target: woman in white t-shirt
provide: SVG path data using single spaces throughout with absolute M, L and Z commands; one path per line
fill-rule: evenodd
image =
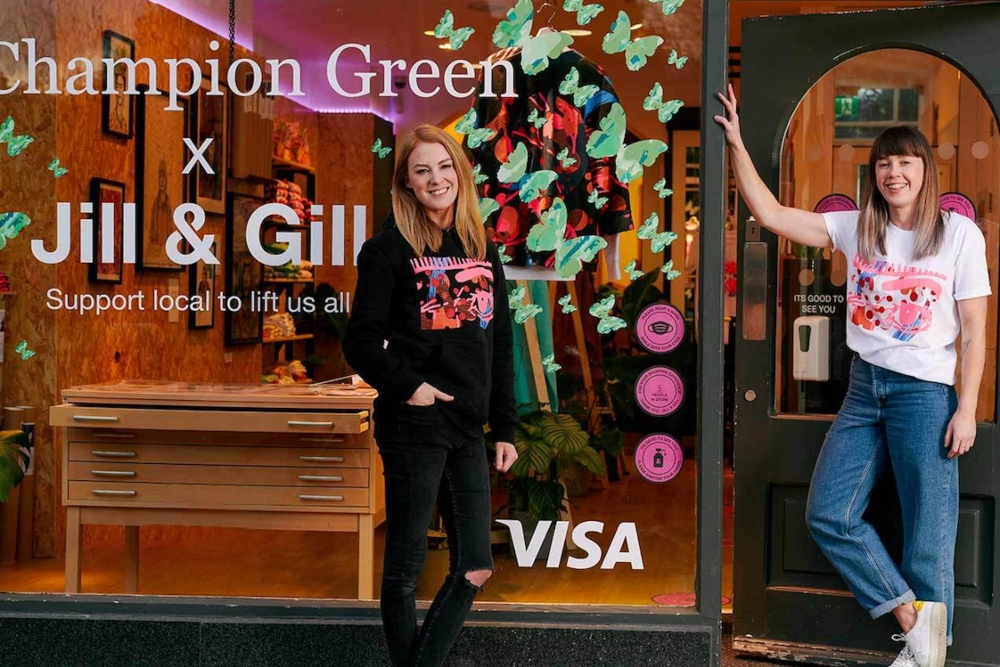
M 938 176 L 934 155 L 924 135 L 909 126 L 886 129 L 873 143 L 860 211 L 821 214 L 780 205 L 757 173 L 741 139 L 735 96 L 730 85 L 728 95 L 718 94 L 727 114 L 713 117 L 725 130 L 738 189 L 756 220 L 773 232 L 800 244 L 843 251 L 849 264 L 847 344 L 855 353 L 847 395 L 822 447 L 811 480 L 806 521 L 815 540 L 874 619 L 892 611 L 904 633 L 893 638 L 906 643 L 893 667 L 942 667 L 951 640 L 954 590 L 954 552 L 958 519 L 958 458 L 975 444 L 977 396 L 985 362 L 987 296 L 991 294 L 983 234 L 970 218 L 940 210 Z M 872 526 L 862 518 L 876 480 L 890 464 L 896 478 L 902 508 L 904 549 L 901 566 L 896 566 Z M 962 333 L 961 400 L 955 393 L 956 339 Z

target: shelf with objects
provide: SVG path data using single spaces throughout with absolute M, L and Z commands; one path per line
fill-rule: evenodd
M 315 314 L 305 304 L 314 292 L 315 282 L 313 268 L 309 261 L 303 260 L 297 264 L 290 261 L 278 266 L 264 266 L 263 290 L 275 294 L 272 303 L 275 311 L 266 315 L 263 324 L 262 383 L 270 384 L 308 383 L 312 381 L 305 361 L 314 354 Z M 265 185 L 265 198 L 268 203 L 279 203 L 289 206 L 298 217 L 298 224 L 292 224 L 280 217 L 269 217 L 264 222 L 263 240 L 265 249 L 274 254 L 282 254 L 287 248 L 289 243 L 280 239 L 289 233 L 301 235 L 301 248 L 309 248 L 310 209 L 315 192 L 315 179 L 313 170 L 306 165 L 272 157 L 272 171 L 274 178 Z

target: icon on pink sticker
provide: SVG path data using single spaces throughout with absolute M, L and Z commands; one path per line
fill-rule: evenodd
M 647 307 L 641 312 L 636 322 L 636 334 L 639 342 L 648 352 L 661 353 L 670 352 L 678 347 L 684 338 L 685 328 L 684 318 L 678 309 L 667 303 L 658 303 Z
M 654 483 L 664 483 L 674 478 L 679 472 L 683 464 L 683 452 L 677 440 L 667 434 L 658 433 L 647 436 L 638 443 L 634 457 L 636 467 L 642 477 L 647 480 Z
M 680 407 L 684 399 L 684 383 L 679 374 L 671 368 L 664 366 L 655 366 L 643 372 L 639 377 L 635 386 L 635 394 L 637 403 L 648 415 L 660 417 L 670 415 Z
M 940 208 L 947 211 L 952 211 L 964 216 L 974 221 L 976 220 L 976 210 L 972 200 L 963 194 L 958 192 L 949 192 L 941 195 L 939 199 Z
M 852 198 L 843 194 L 832 194 L 824 197 L 816 204 L 814 211 L 818 213 L 825 213 L 851 211 L 857 211 L 858 207 Z

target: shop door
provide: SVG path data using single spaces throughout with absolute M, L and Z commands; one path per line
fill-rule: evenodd
M 803 295 L 818 295 L 807 302 L 823 304 L 824 295 L 844 294 L 844 275 L 837 276 L 837 259 L 789 250 L 785 242 L 747 220 L 750 213 L 741 204 L 739 234 L 739 293 L 736 358 L 734 643 L 738 650 L 805 662 L 886 664 L 900 646 L 889 637 L 899 630 L 890 614 L 874 622 L 856 601 L 810 537 L 804 519 L 810 475 L 830 423 L 843 398 L 849 354 L 842 340 L 845 309 L 832 300 L 829 382 L 799 382 L 789 373 L 792 321 Z M 980 119 L 964 118 L 967 128 L 962 140 L 940 155 L 955 154 L 955 168 L 975 180 L 987 175 L 999 182 L 996 117 L 1000 104 L 1000 4 L 976 4 L 900 10 L 765 18 L 744 21 L 742 36 L 741 123 L 747 147 L 766 184 L 787 203 L 795 154 L 788 152 L 789 124 L 805 96 L 834 67 L 866 52 L 889 48 L 928 58 L 936 56 L 957 74 L 941 81 L 963 85 L 962 105 L 969 90 L 978 95 Z M 1000 613 L 997 609 L 1000 521 L 996 507 L 1000 486 L 1000 468 L 997 464 L 996 296 L 991 298 L 986 377 L 976 447 L 960 460 L 961 500 L 956 569 L 955 643 L 949 653 L 949 665 L 1000 665 Z M 898 506 L 891 474 L 881 481 L 867 515 L 899 558 Z M 997 220 L 994 183 L 976 187 L 990 196 L 972 194 L 990 249 L 993 290 L 996 294 Z M 839 156 L 854 169 L 869 152 L 863 137 L 830 158 L 836 172 Z M 836 99 L 842 110 L 818 107 L 799 119 L 850 112 L 853 102 Z M 978 155 L 993 146 L 994 151 L 977 162 L 965 157 L 975 132 Z M 824 148 L 809 146 L 809 159 L 826 160 Z M 936 117 L 946 109 L 930 104 L 919 109 Z M 791 195 L 797 206 L 811 208 L 815 202 L 801 201 L 801 190 Z M 913 74 L 889 58 L 900 76 Z M 890 109 L 902 104 L 898 93 Z M 928 95 L 926 88 L 911 95 Z

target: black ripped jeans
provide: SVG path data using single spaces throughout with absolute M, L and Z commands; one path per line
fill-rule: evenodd
M 490 547 L 491 503 L 489 470 L 484 438 L 471 436 L 451 424 L 436 405 L 424 407 L 402 404 L 389 413 L 375 414 L 375 435 L 384 467 L 386 504 L 386 539 L 381 596 L 382 619 L 393 667 L 436 667 L 443 664 L 464 623 L 479 588 L 466 579 L 467 572 L 494 569 Z M 418 633 L 415 609 L 415 588 L 427 555 L 427 534 L 436 502 L 445 525 L 449 542 L 450 571 L 427 613 Z

